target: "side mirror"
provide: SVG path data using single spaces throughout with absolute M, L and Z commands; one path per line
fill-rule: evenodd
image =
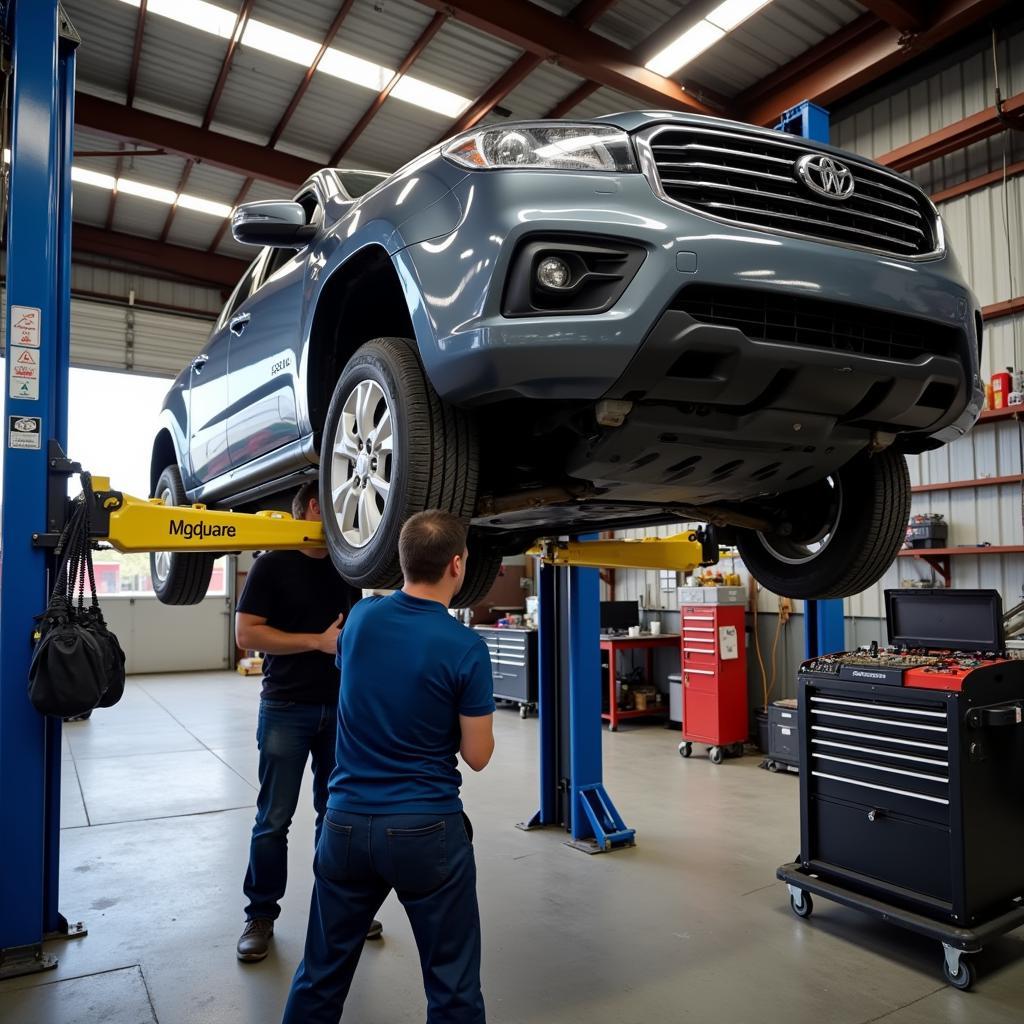
M 306 223 L 306 212 L 299 202 L 271 200 L 247 203 L 239 206 L 232 212 L 231 221 L 232 236 L 240 243 L 262 246 L 289 248 L 302 247 L 315 236 L 316 228 Z

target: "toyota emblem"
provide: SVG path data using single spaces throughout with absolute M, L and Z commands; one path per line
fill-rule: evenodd
M 795 176 L 812 191 L 833 200 L 845 200 L 853 194 L 855 186 L 854 174 L 846 165 L 833 157 L 821 154 L 806 154 L 797 160 L 794 171 Z

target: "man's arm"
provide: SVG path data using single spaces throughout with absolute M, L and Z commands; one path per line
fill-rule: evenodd
M 243 649 L 255 650 L 274 655 L 287 655 L 317 651 L 329 654 L 336 653 L 338 639 L 345 616 L 341 615 L 322 633 L 289 633 L 267 625 L 267 618 L 239 611 L 235 617 L 235 635 L 238 646 Z
M 488 764 L 494 751 L 493 714 L 477 716 L 460 715 L 461 740 L 460 753 L 464 762 L 475 771 L 482 771 Z

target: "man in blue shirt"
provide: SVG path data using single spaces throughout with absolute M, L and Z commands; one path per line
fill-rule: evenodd
M 448 605 L 463 583 L 467 558 L 465 526 L 451 514 L 432 510 L 415 515 L 405 523 L 399 542 L 404 588 L 388 597 L 364 599 L 351 610 L 340 640 L 339 665 L 343 682 L 338 706 L 337 765 L 330 779 L 327 812 L 314 863 L 315 880 L 304 957 L 294 977 L 283 1024 L 338 1024 L 369 925 L 392 888 L 407 911 L 419 951 L 428 1006 L 428 1024 L 485 1024 L 485 1011 L 480 986 L 480 929 L 471 825 L 462 811 L 456 753 L 476 772 L 485 768 L 493 752 L 493 685 L 487 647 L 479 636 L 448 615 Z

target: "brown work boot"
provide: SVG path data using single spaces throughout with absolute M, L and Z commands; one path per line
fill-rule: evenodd
M 269 954 L 269 941 L 273 935 L 274 925 L 273 920 L 256 918 L 248 920 L 237 944 L 236 950 L 238 959 L 247 962 L 254 962 L 262 960 Z

